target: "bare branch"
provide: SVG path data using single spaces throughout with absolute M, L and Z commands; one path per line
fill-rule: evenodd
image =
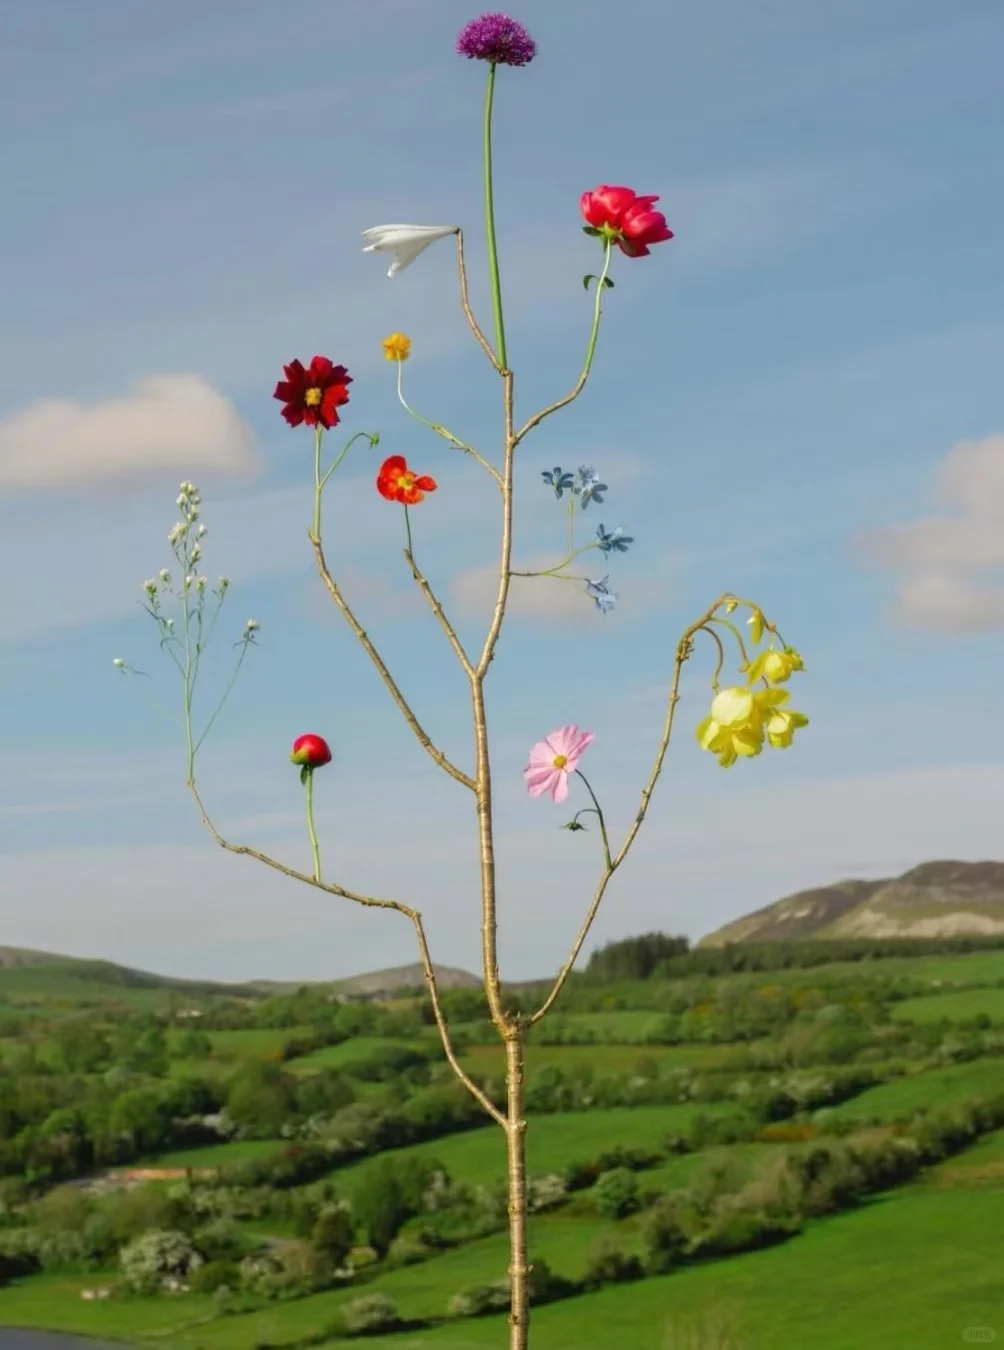
M 469 299 L 468 284 L 463 245 L 463 232 L 459 227 L 456 233 L 458 269 L 462 307 L 470 328 L 497 372 L 502 374 L 504 369 L 473 314 Z
M 319 573 L 333 599 L 345 617 L 360 643 L 366 651 L 409 726 L 422 746 L 437 763 L 452 777 L 473 792 L 478 791 L 475 780 L 458 768 L 434 744 L 419 722 L 368 635 L 359 623 L 329 571 L 327 567 L 320 538 L 308 531 L 317 562 Z
M 464 648 L 425 576 L 418 567 L 410 549 L 404 549 L 404 556 L 410 567 L 414 579 L 422 591 L 448 639 L 464 670 L 468 677 L 473 675 L 474 668 Z
M 199 810 L 202 822 L 218 845 L 228 852 L 253 858 L 276 871 L 327 893 L 348 899 L 365 907 L 392 910 L 408 917 L 415 929 L 423 968 L 437 1026 L 447 1059 L 457 1077 L 491 1117 L 503 1128 L 507 1128 L 507 1119 L 486 1094 L 461 1067 L 454 1051 L 441 1005 L 437 982 L 420 911 L 398 901 L 367 896 L 332 883 L 321 882 L 315 876 L 290 867 L 251 847 L 232 844 L 221 836 L 209 816 L 197 788 L 194 778 L 190 778 L 187 783 Z
M 625 859 L 644 821 L 657 782 L 660 777 L 672 734 L 683 666 L 692 653 L 694 635 L 707 624 L 718 609 L 725 603 L 735 598 L 726 592 L 695 622 L 686 629 L 678 644 L 662 734 L 650 775 L 642 790 L 639 808 L 617 855 L 611 859 L 602 874 L 589 909 L 578 933 L 569 956 L 562 968 L 550 993 L 540 1008 L 527 1019 L 526 1026 L 532 1026 L 545 1016 L 560 994 L 580 953 L 612 876 Z

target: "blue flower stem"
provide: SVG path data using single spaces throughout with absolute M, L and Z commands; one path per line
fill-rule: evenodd
M 586 545 L 569 553 L 562 562 L 549 569 L 537 571 L 513 571 L 510 575 L 525 577 L 548 576 L 556 576 L 577 557 L 586 552 L 601 547 L 597 541 Z
M 319 845 L 317 839 L 313 816 L 313 770 L 309 769 L 304 778 L 306 802 L 307 825 L 312 851 L 315 881 L 320 882 L 321 878 Z
M 567 550 L 570 559 L 574 554 L 574 525 L 575 499 L 573 495 L 569 494 L 567 528 Z
M 606 866 L 609 872 L 613 871 L 613 860 L 603 813 L 597 798 L 590 784 L 581 770 L 576 769 L 575 773 L 584 783 L 595 808 L 599 823 L 603 844 Z
M 492 168 L 492 116 L 496 69 L 496 65 L 493 61 L 489 66 L 484 115 L 483 141 L 485 212 L 488 256 L 497 353 L 497 358 L 503 370 L 508 369 L 504 329 L 501 288 L 495 229 Z

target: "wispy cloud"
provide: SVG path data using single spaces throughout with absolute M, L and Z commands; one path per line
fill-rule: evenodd
M 250 472 L 256 468 L 253 435 L 230 402 L 201 377 L 187 373 L 144 376 L 131 393 L 91 403 L 57 399 L 44 399 L 0 421 L 0 489 L 74 485 L 109 478 L 126 478 L 164 470 Z
M 875 529 L 859 536 L 858 545 L 867 556 L 900 574 L 892 612 L 899 621 L 912 626 L 958 632 L 1004 626 L 1004 585 L 986 578 L 1004 566 L 1004 433 L 955 445 L 937 469 L 935 501 L 949 511 Z

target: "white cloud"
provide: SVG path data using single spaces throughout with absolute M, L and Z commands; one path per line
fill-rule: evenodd
M 998 584 L 993 574 L 1004 565 L 1004 434 L 997 434 L 975 442 L 960 442 L 954 446 L 936 470 L 935 502 L 949 511 L 872 530 L 858 539 L 859 546 L 876 561 L 901 573 L 891 612 L 898 621 L 907 625 L 945 631 L 973 631 L 1004 626 L 1004 584 Z
M 0 487 L 19 489 L 51 484 L 74 484 L 169 469 L 194 473 L 204 470 L 247 472 L 255 467 L 252 434 L 231 403 L 202 378 L 193 374 L 159 374 L 138 379 L 130 393 L 89 404 L 72 400 L 44 399 L 0 421 Z

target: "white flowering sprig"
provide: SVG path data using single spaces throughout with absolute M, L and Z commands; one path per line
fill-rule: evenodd
M 182 716 L 180 720 L 185 730 L 189 780 L 193 775 L 195 757 L 232 689 L 250 645 L 256 645 L 260 624 L 256 619 L 248 619 L 233 647 L 239 649 L 235 665 L 220 697 L 198 736 L 194 728 L 194 696 L 202 660 L 211 642 L 222 606 L 231 584 L 228 577 L 220 576 L 215 586 L 210 585 L 208 577 L 199 570 L 203 559 L 203 542 L 209 529 L 201 520 L 202 497 L 193 482 L 182 482 L 176 502 L 180 517 L 166 535 L 177 566 L 177 584 L 170 568 L 162 568 L 154 578 L 144 579 L 142 607 L 157 624 L 160 648 L 167 653 L 181 677 L 183 686 Z M 116 657 L 112 664 L 125 675 L 150 677 Z M 176 618 L 166 611 L 173 602 Z M 162 710 L 165 705 L 153 700 Z

